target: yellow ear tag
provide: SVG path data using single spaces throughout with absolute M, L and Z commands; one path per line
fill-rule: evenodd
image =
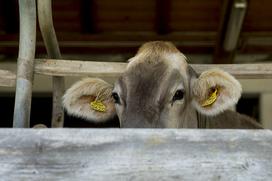
M 212 105 L 217 99 L 218 95 L 218 88 L 215 88 L 214 92 L 211 93 L 209 98 L 202 103 L 202 106 L 205 107 Z
M 90 105 L 91 108 L 96 111 L 102 112 L 106 112 L 106 107 L 102 102 L 98 100 L 95 100 L 91 102 Z

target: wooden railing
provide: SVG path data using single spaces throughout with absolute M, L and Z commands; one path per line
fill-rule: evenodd
M 0 148 L 1 152 L 0 157 L 0 172 L 1 180 L 8 180 L 12 181 L 23 180 L 105 180 L 113 181 L 118 180 L 148 180 L 152 181 L 163 180 L 201 181 L 206 180 L 243 180 L 247 181 L 264 180 L 270 180 L 272 176 L 272 132 L 268 130 L 246 130 L 208 130 L 144 129 L 109 129 L 105 130 L 99 129 L 24 129 L 0 129 Z
M 47 59 L 35 59 L 34 69 L 34 73 L 42 75 L 53 76 L 83 76 L 106 77 L 117 77 L 121 75 L 124 71 L 128 63 L 112 62 L 101 62 L 91 61 L 69 60 Z M 224 70 L 230 73 L 234 76 L 239 79 L 272 79 L 272 64 L 266 63 L 268 64 L 191 64 L 197 74 L 202 74 L 200 73 L 204 71 L 213 68 L 219 68 Z M 14 87 L 15 85 L 16 74 L 17 73 L 5 70 L 0 70 L 0 86 Z

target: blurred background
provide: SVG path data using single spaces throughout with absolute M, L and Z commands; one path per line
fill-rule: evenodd
M 134 55 L 141 44 L 147 41 L 162 40 L 172 41 L 183 53 L 189 57 L 189 63 L 264 63 L 270 63 L 272 59 L 272 0 L 266 0 L 146 0 L 137 0 L 133 1 L 123 0 L 53 0 L 52 4 L 54 24 L 62 55 L 64 59 L 103 61 L 125 61 Z M 272 129 L 272 80 L 264 80 L 256 79 L 246 80 L 241 81 L 243 88 L 243 96 L 236 107 L 237 111 L 253 117 L 263 124 L 265 128 Z M 16 62 L 18 51 L 19 31 L 18 0 L 0 0 L 0 69 L 16 71 Z M 52 104 L 51 95 L 52 86 L 50 77 L 35 75 L 31 119 L 31 125 L 38 123 L 43 123 L 50 126 Z M 1 116 L 0 127 L 11 127 L 13 115 L 15 88 L 0 87 L 0 108 Z M 37 33 L 37 41 L 36 57 L 46 57 L 46 52 L 42 40 L 40 32 Z M 66 116 L 65 127 L 74 127 L 91 126 L 81 120 L 77 121 L 73 118 Z M 78 77 L 64 79 L 68 88 Z M 117 125 L 115 123 L 99 125 L 90 125 L 104 127 Z

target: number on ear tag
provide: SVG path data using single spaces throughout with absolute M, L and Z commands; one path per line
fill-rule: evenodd
M 202 104 L 203 107 L 206 107 L 211 105 L 217 100 L 218 94 L 218 88 L 216 88 L 215 87 L 214 92 L 211 93 L 208 99 L 205 100 Z
M 97 100 L 93 101 L 90 103 L 90 106 L 93 110 L 101 112 L 106 112 L 106 106 L 100 101 L 95 101 Z

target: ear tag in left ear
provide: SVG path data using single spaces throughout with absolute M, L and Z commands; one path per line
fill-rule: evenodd
M 206 107 L 211 105 L 217 100 L 218 96 L 218 88 L 215 88 L 213 92 L 209 95 L 209 98 L 205 100 L 202 104 L 203 107 Z
M 106 112 L 106 107 L 102 102 L 98 100 L 95 100 L 91 102 L 90 105 L 91 108 L 96 111 L 102 112 Z

